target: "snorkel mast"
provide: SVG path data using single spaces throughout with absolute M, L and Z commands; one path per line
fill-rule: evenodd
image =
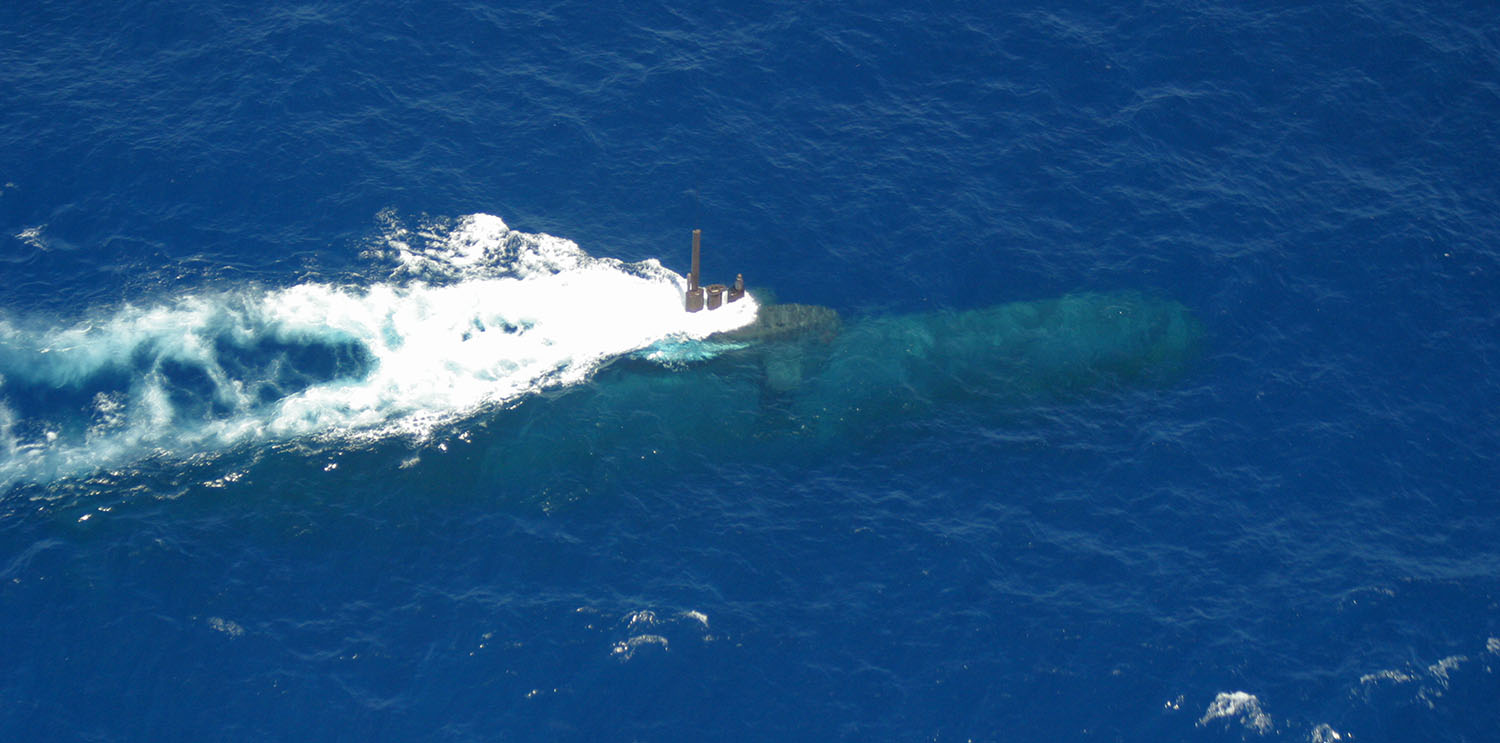
M 734 285 L 730 287 L 720 284 L 713 284 L 703 288 L 700 284 L 701 270 L 701 229 L 694 229 L 692 237 L 691 267 L 688 279 L 688 286 L 685 298 L 685 308 L 687 312 L 697 312 L 705 309 L 714 310 L 721 306 L 726 300 L 732 303 L 743 297 L 745 293 L 743 275 L 737 273 Z

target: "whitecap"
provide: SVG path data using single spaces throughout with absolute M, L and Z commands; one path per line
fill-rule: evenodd
M 753 322 L 758 308 L 750 296 L 712 312 L 684 313 L 685 279 L 654 260 L 632 263 L 590 256 L 569 239 L 513 231 L 497 216 L 478 214 L 416 233 L 391 230 L 383 251 L 398 267 L 390 280 L 359 287 L 311 282 L 268 291 L 247 287 L 225 293 L 184 295 L 166 302 L 104 310 L 71 325 L 49 325 L 44 318 L 0 317 L 0 487 L 27 480 L 36 482 L 122 465 L 147 454 L 186 458 L 235 446 L 310 437 L 362 440 L 399 435 L 419 438 L 477 411 L 506 407 L 541 391 L 581 384 L 611 360 L 653 347 L 677 348 Z M 67 399 L 78 400 L 44 409 L 23 409 L 25 401 Z
M 1272 718 L 1262 710 L 1261 704 L 1256 696 L 1243 691 L 1220 692 L 1206 710 L 1198 725 L 1203 726 L 1216 719 L 1238 719 L 1246 728 L 1261 734 L 1269 732 L 1272 726 Z

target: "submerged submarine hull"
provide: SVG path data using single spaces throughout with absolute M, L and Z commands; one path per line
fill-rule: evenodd
M 1010 303 L 980 309 L 843 320 L 831 309 L 809 305 L 768 305 L 754 325 L 709 339 L 740 347 L 710 360 L 670 369 L 640 358 L 623 358 L 600 372 L 590 385 L 504 411 L 492 424 L 498 437 L 487 453 L 486 478 L 519 488 L 548 503 L 580 497 L 591 486 L 578 461 L 595 461 L 594 474 L 612 479 L 664 457 L 779 459 L 788 456 L 806 456 L 865 439 L 898 424 L 937 415 L 958 405 L 981 414 L 1056 405 L 1116 390 L 1170 384 L 1188 371 L 1201 350 L 1204 329 L 1188 308 L 1174 300 L 1128 291 L 1076 294 L 1050 300 Z M 573 472 L 568 482 L 555 481 L 546 473 Z M 598 452 L 615 452 L 614 461 L 598 462 Z
M 1009 303 L 981 309 L 874 318 L 852 324 L 831 342 L 824 363 L 798 388 L 792 408 L 797 416 L 828 436 L 846 427 L 866 428 L 893 414 L 910 415 L 944 404 L 980 403 L 1016 405 L 1059 402 L 1124 386 L 1159 385 L 1177 380 L 1199 355 L 1204 329 L 1189 309 L 1177 302 L 1132 291 L 1076 294 L 1048 300 Z

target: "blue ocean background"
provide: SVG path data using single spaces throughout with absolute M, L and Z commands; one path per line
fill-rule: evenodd
M 11 741 L 267 741 L 786 740 L 929 741 L 1500 741 L 1500 170 L 1500 17 L 1492 3 L 854 3 L 78 2 L 15 1 L 0 8 L 0 454 L 0 739 Z M 1085 292 L 1140 291 L 1188 306 L 1205 328 L 1201 354 L 1178 379 L 1000 404 L 987 395 L 879 420 L 866 434 L 789 451 L 663 424 L 653 441 L 605 434 L 643 414 L 603 371 L 500 404 L 465 409 L 416 433 L 307 431 L 201 444 L 183 421 L 214 412 L 205 387 L 149 354 L 195 333 L 186 306 L 233 317 L 259 298 L 411 285 L 391 246 L 439 242 L 473 215 L 493 215 L 518 232 L 567 239 L 591 256 L 687 271 L 689 231 L 704 230 L 705 273 L 839 311 L 847 320 L 956 312 Z M 357 344 L 300 345 L 250 332 L 246 345 L 205 352 L 293 390 L 369 371 Z M 119 388 L 167 378 L 175 396 L 137 444 L 64 430 L 80 408 L 108 419 Z M 154 318 L 149 342 L 124 346 L 103 381 L 57 367 L 25 377 L 20 360 L 65 357 L 68 338 L 107 348 L 126 318 Z M 713 384 L 715 372 L 687 365 L 658 373 Z M 43 468 L 15 464 L 42 451 L 64 452 Z

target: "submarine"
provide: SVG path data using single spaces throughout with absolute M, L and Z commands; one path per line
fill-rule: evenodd
M 821 456 L 896 432 L 910 422 L 937 419 L 957 411 L 1002 425 L 1023 425 L 1032 413 L 1133 389 L 1165 389 L 1188 374 L 1203 351 L 1204 326 L 1186 305 L 1164 296 L 1130 289 L 1073 293 L 1050 299 L 1016 301 L 969 309 L 846 318 L 832 308 L 809 304 L 761 303 L 754 323 L 698 341 L 716 348 L 686 363 L 663 364 L 652 360 L 651 349 L 619 359 L 600 370 L 590 384 L 512 408 L 490 429 L 499 436 L 484 455 L 484 478 L 544 504 L 574 499 L 593 487 L 589 478 L 631 478 L 664 457 L 702 457 L 706 463 L 731 460 L 772 461 Z M 717 292 L 700 283 L 701 256 L 695 255 L 683 300 L 685 312 L 713 312 L 744 295 L 743 274 Z M 578 462 L 595 463 L 582 476 Z M 609 462 L 600 461 L 600 452 L 611 452 Z M 702 240 L 695 232 L 695 254 Z
M 495 287 L 512 288 L 510 279 L 400 288 L 382 285 L 360 295 L 313 283 L 251 297 L 191 296 L 160 309 L 123 309 L 95 325 L 36 330 L 0 317 L 0 491 L 16 482 L 40 482 L 152 456 L 190 456 L 247 442 L 275 442 L 300 437 L 422 432 L 475 409 L 498 376 L 523 394 L 504 397 L 480 423 L 490 442 L 481 458 L 497 483 L 572 477 L 591 468 L 612 478 L 623 451 L 645 461 L 662 456 L 765 460 L 823 454 L 956 413 L 986 425 L 1023 425 L 1035 412 L 1118 391 L 1168 386 L 1191 369 L 1202 348 L 1203 326 L 1188 307 L 1166 296 L 1127 289 L 906 314 L 844 316 L 830 306 L 774 302 L 764 291 L 750 292 L 742 273 L 730 284 L 703 284 L 701 231 L 694 231 L 692 268 L 686 280 L 654 263 L 636 267 L 652 277 L 650 316 L 672 328 L 672 313 L 732 313 L 680 325 L 729 329 L 709 335 L 656 333 L 601 357 L 590 315 L 559 310 L 557 326 L 534 330 L 535 296 L 486 310 L 482 302 Z M 584 340 L 555 350 L 550 333 L 581 334 Z M 542 281 L 532 287 L 570 300 L 563 283 Z M 611 263 L 602 276 L 632 276 Z M 467 382 L 456 396 L 443 380 Z M 428 399 L 440 406 L 431 415 L 422 412 Z

